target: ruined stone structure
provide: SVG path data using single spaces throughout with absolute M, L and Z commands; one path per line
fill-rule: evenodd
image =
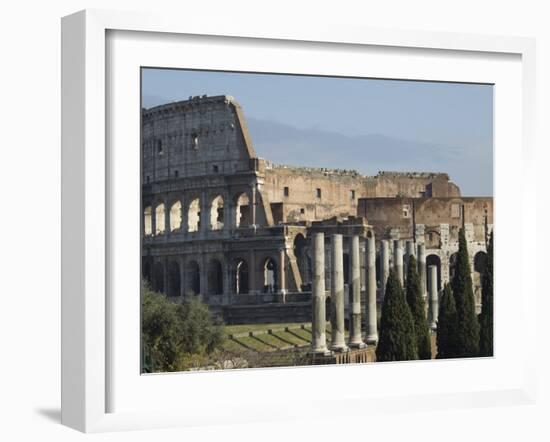
M 364 176 L 353 170 L 296 167 L 276 165 L 256 156 L 241 106 L 230 96 L 203 96 L 142 110 L 142 117 L 142 274 L 154 289 L 183 300 L 192 294 L 200 294 L 205 302 L 224 314 L 229 322 L 289 320 L 311 316 L 312 284 L 315 264 L 313 236 L 317 233 L 324 234 L 323 248 L 326 271 L 321 272 L 326 284 L 313 284 L 314 299 L 325 290 L 330 304 L 334 272 L 331 254 L 334 240 L 341 243 L 342 272 L 336 272 L 339 286 L 342 279 L 345 306 L 357 330 L 360 315 L 371 340 L 375 340 L 376 326 L 372 324 L 372 311 L 381 300 L 389 266 L 401 265 L 402 272 L 406 269 L 407 257 L 422 249 L 425 254 L 423 284 L 426 293 L 427 267 L 436 266 L 438 291 L 449 278 L 458 244 L 458 227 L 465 226 L 474 277 L 479 290 L 479 274 L 484 264 L 487 236 L 492 227 L 492 198 L 465 198 L 445 173 L 417 173 L 381 172 L 374 176 Z M 324 337 L 319 335 L 318 347 L 325 352 Z M 357 289 L 364 300 L 357 307 Z M 317 314 L 326 314 L 319 304 Z M 354 345 L 361 345 L 356 335 Z

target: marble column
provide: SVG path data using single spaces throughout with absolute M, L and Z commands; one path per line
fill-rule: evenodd
M 331 350 L 342 352 L 349 350 L 345 343 L 344 302 L 344 281 L 343 258 L 343 239 L 342 234 L 333 234 L 331 237 L 332 272 L 331 273 L 331 296 L 332 300 L 331 321 L 332 339 L 331 346 Z
M 349 346 L 356 348 L 364 348 L 365 346 L 361 334 L 361 292 L 360 269 L 360 261 L 359 238 L 358 234 L 351 237 L 351 279 L 350 290 L 351 306 L 350 329 L 350 335 Z
M 376 297 L 377 293 L 376 276 L 376 255 L 375 238 L 373 236 L 367 239 L 367 305 L 368 309 L 367 316 L 368 321 L 367 324 L 367 335 L 366 340 L 367 344 L 376 344 L 378 340 L 377 325 L 377 301 Z
M 403 287 L 404 285 L 403 259 L 403 248 L 401 240 L 394 240 L 394 268 L 399 282 L 400 282 Z
M 433 265 L 428 266 L 429 284 L 429 304 L 430 308 L 429 321 L 430 327 L 433 331 L 437 329 L 438 311 L 438 300 L 437 277 L 437 266 Z
M 311 352 L 317 354 L 329 354 L 326 344 L 325 282 L 325 260 L 324 237 L 324 233 L 315 233 L 313 236 L 313 266 L 312 295 L 312 335 Z
M 381 289 L 382 299 L 384 298 L 385 294 L 387 280 L 389 276 L 389 272 L 390 266 L 389 264 L 390 260 L 390 255 L 389 244 L 388 240 L 382 240 L 381 243 L 380 259 L 381 265 Z
M 419 276 L 421 288 L 421 293 L 424 300 L 427 298 L 426 281 L 427 276 L 426 273 L 426 253 L 424 244 L 418 244 L 417 249 L 417 269 Z

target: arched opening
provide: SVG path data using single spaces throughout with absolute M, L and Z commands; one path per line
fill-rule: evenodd
M 244 227 L 250 224 L 250 208 L 249 198 L 246 193 L 242 193 L 236 198 L 235 203 L 235 227 Z
M 486 269 L 488 257 L 486 252 L 480 251 L 474 255 L 474 261 L 473 286 L 475 301 L 477 310 L 479 311 L 481 307 L 482 299 L 482 285 L 483 275 Z
M 165 207 L 164 203 L 161 203 L 155 207 L 155 219 L 156 229 L 155 234 L 163 234 L 165 231 Z
M 426 285 L 427 289 L 430 285 L 429 278 L 429 267 L 433 265 L 436 266 L 437 270 L 437 287 L 438 293 L 441 289 L 441 261 L 438 255 L 432 254 L 431 254 L 426 257 Z
M 188 214 L 188 232 L 195 232 L 199 231 L 200 227 L 200 203 L 199 198 L 195 198 L 197 199 L 192 200 L 189 205 Z
M 196 261 L 189 261 L 186 266 L 186 296 L 200 294 L 201 290 L 200 271 L 200 267 Z
M 181 291 L 181 281 L 179 265 L 177 261 L 171 261 L 168 267 L 168 287 L 167 296 L 179 296 Z
M 300 234 L 297 234 L 294 239 L 293 246 L 293 252 L 297 262 L 298 268 L 303 284 L 309 284 L 311 276 L 307 273 L 307 261 L 306 246 L 307 244 L 304 235 Z
M 161 262 L 157 262 L 154 266 L 153 285 L 153 290 L 157 292 L 161 292 L 164 293 L 164 266 Z
M 178 230 L 181 228 L 182 220 L 182 205 L 180 201 L 177 201 L 171 206 L 170 211 L 170 231 L 173 231 Z
M 264 282 L 263 285 L 265 293 L 275 293 L 277 290 L 277 281 L 278 275 L 277 268 L 277 264 L 274 259 L 270 258 L 266 258 L 263 264 L 263 278 Z
M 151 206 L 147 206 L 144 210 L 144 232 L 145 236 L 152 235 L 152 210 Z
M 235 294 L 247 294 L 249 290 L 248 285 L 249 274 L 248 270 L 248 266 L 246 261 L 242 259 L 238 259 L 236 263 L 234 284 Z
M 210 213 L 210 226 L 211 230 L 219 230 L 223 229 L 224 223 L 224 201 L 222 196 L 217 196 L 212 202 Z
M 220 261 L 216 259 L 212 259 L 209 264 L 208 269 L 208 288 L 209 294 L 214 295 L 221 295 L 223 292 L 223 274 L 222 265 Z

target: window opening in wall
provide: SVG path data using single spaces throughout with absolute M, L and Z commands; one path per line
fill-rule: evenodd
M 163 145 L 161 140 L 158 140 L 157 143 L 157 152 L 159 155 L 163 155 L 164 151 Z
M 151 235 L 152 233 L 152 210 L 151 206 L 147 206 L 144 210 L 144 234 L 147 235 Z
M 178 170 L 176 170 L 174 171 L 174 175 L 176 178 L 180 175 L 179 174 Z
M 305 213 L 305 209 L 304 208 L 300 208 L 300 213 L 303 214 Z
M 317 198 L 321 198 L 322 194 L 321 189 L 319 188 L 316 189 L 316 194 Z
M 355 200 L 355 190 L 350 190 L 349 194 L 350 198 L 350 200 Z
M 210 230 L 219 230 L 223 229 L 224 223 L 224 201 L 222 196 L 217 196 L 212 202 L 210 214 Z
M 402 212 L 403 218 L 410 218 L 410 205 L 403 205 L 402 208 Z
M 235 226 L 238 227 L 249 226 L 250 211 L 249 207 L 250 207 L 248 195 L 246 193 L 242 193 L 236 198 L 235 203 Z
M 284 187 L 284 196 L 287 197 L 289 196 L 289 187 Z
M 182 218 L 182 205 L 180 201 L 177 201 L 171 206 L 170 211 L 170 231 L 173 231 L 177 230 L 181 228 Z
M 196 150 L 198 149 L 199 145 L 199 143 L 198 134 L 194 133 L 192 134 L 191 135 L 191 144 L 193 149 Z
M 156 230 L 155 234 L 163 234 L 165 231 L 165 207 L 163 202 L 156 207 L 155 212 L 155 218 Z
M 146 176 L 146 183 L 150 183 L 150 176 Z
M 213 171 L 214 173 L 218 173 L 219 171 L 219 166 L 217 165 L 213 165 Z
M 197 232 L 200 228 L 200 203 L 198 197 L 190 203 L 188 211 L 188 232 Z

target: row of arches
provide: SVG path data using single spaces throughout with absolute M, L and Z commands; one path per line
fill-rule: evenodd
M 144 235 L 147 236 L 164 234 L 168 232 L 184 231 L 192 233 L 200 231 L 204 223 L 209 230 L 223 230 L 226 225 L 226 203 L 222 195 L 217 195 L 209 201 L 204 213 L 200 197 L 192 198 L 185 206 L 181 200 L 176 200 L 168 206 L 163 202 L 153 205 L 144 206 L 143 217 Z M 250 199 L 246 191 L 234 196 L 229 212 L 231 213 L 228 226 L 241 227 L 248 226 L 252 217 L 250 213 L 251 209 Z
M 149 282 L 153 290 L 164 293 L 169 296 L 187 296 L 200 294 L 215 295 L 221 295 L 227 291 L 225 286 L 227 283 L 224 277 L 224 271 L 230 271 L 229 283 L 231 292 L 235 294 L 248 294 L 251 286 L 251 276 L 248 261 L 242 258 L 234 259 L 230 269 L 225 268 L 221 259 L 213 258 L 207 262 L 205 272 L 201 271 L 201 265 L 195 260 L 187 261 L 182 269 L 180 262 L 176 260 L 168 260 L 166 264 L 161 261 L 153 263 L 147 259 L 143 264 L 142 273 L 145 280 Z M 259 274 L 263 277 L 260 281 L 262 293 L 276 293 L 278 289 L 279 265 L 273 257 L 267 257 L 260 262 Z

